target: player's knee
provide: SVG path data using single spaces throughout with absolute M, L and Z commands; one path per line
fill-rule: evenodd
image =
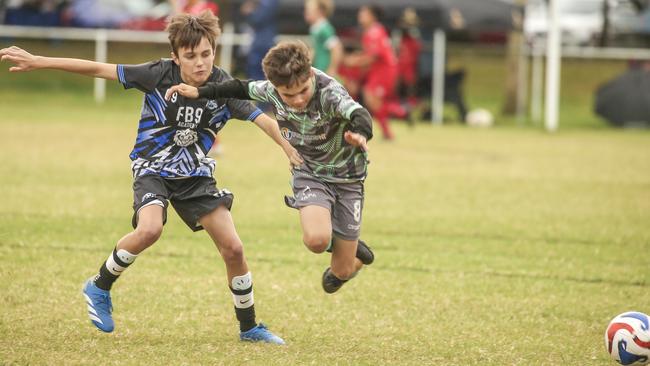
M 242 243 L 238 240 L 234 240 L 222 244 L 220 250 L 222 257 L 226 263 L 238 263 L 242 261 L 244 256 Z
M 329 245 L 331 240 L 331 236 L 327 234 L 321 233 L 305 233 L 303 236 L 303 241 L 306 246 L 310 250 L 315 253 L 321 253 L 325 251 Z
M 159 224 L 151 224 L 153 225 L 139 226 L 138 227 L 135 232 L 138 237 L 140 242 L 143 246 L 147 247 L 151 245 L 157 241 L 160 237 L 162 233 L 162 224 L 158 225 Z

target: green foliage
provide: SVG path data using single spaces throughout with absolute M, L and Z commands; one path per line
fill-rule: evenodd
M 6 88 L 38 76 L 0 74 L 0 132 L 2 201 L 0 211 L 0 362 L 4 364 L 301 364 L 566 365 L 613 365 L 604 349 L 603 334 L 609 319 L 626 310 L 649 311 L 650 196 L 650 136 L 647 132 L 600 129 L 563 129 L 553 136 L 534 129 L 503 127 L 484 130 L 453 126 L 437 128 L 421 124 L 412 129 L 396 124 L 396 142 L 371 141 L 370 175 L 366 185 L 363 237 L 376 251 L 377 260 L 335 295 L 326 295 L 320 288 L 320 277 L 329 257 L 311 254 L 302 245 L 297 212 L 284 207 L 281 197 L 290 191 L 288 165 L 280 149 L 251 124 L 231 120 L 223 132 L 224 155 L 218 159 L 217 182 L 235 193 L 234 218 L 254 277 L 258 318 L 287 340 L 287 348 L 240 343 L 222 261 L 205 232 L 191 233 L 172 211 L 161 240 L 139 257 L 113 288 L 116 328 L 114 334 L 100 334 L 88 321 L 80 285 L 97 270 L 118 239 L 130 230 L 132 192 L 128 154 L 134 140 L 141 99 L 137 91 L 122 92 L 113 84 L 106 105 L 93 105 L 89 80 L 71 78 L 60 91 L 51 84 L 64 74 L 42 72 L 43 88 Z

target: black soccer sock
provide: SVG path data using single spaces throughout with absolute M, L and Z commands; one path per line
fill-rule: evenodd
M 236 276 L 232 279 L 230 289 L 233 295 L 233 300 L 235 308 L 236 317 L 240 323 L 240 331 L 244 332 L 254 328 L 257 324 L 255 320 L 254 300 L 252 284 L 252 274 L 249 272 L 241 276 Z
M 125 269 L 133 263 L 137 256 L 123 249 L 119 249 L 115 248 L 109 256 L 107 260 L 103 263 L 99 270 L 99 274 L 95 277 L 94 281 L 96 286 L 103 290 L 110 291 L 113 284 Z
M 240 331 L 245 332 L 257 326 L 254 305 L 250 306 L 250 307 L 242 309 L 235 307 L 236 316 L 240 324 Z

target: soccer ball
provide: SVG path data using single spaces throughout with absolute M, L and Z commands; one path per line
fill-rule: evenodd
M 478 108 L 473 110 L 468 113 L 466 117 L 466 121 L 467 125 L 474 127 L 489 127 L 493 125 L 494 119 L 492 114 L 487 110 L 482 108 Z
M 605 343 L 607 351 L 614 360 L 623 365 L 647 365 L 650 361 L 650 316 L 639 312 L 626 312 L 615 317 L 609 324 L 605 332 Z

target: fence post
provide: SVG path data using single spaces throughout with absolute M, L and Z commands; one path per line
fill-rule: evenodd
M 444 88 L 446 48 L 446 36 L 444 30 L 440 29 L 435 29 L 433 36 L 433 60 L 431 110 L 431 122 L 434 124 L 442 124 L 443 120 L 444 94 Z
M 95 31 L 95 61 L 104 63 L 107 62 L 107 31 L 104 29 L 99 29 Z M 106 80 L 102 78 L 94 78 L 94 98 L 97 103 L 102 103 L 105 101 L 106 93 Z
M 557 131 L 559 120 L 559 106 L 560 84 L 561 52 L 561 35 L 559 27 L 559 19 L 560 15 L 559 8 L 559 0 L 550 0 L 549 7 L 549 25 L 548 30 L 546 75 L 545 126 L 547 131 L 552 132 Z
M 525 124 L 527 113 L 526 114 L 528 95 L 528 80 L 529 68 L 528 62 L 529 60 L 527 51 L 528 47 L 525 36 L 522 36 L 521 41 L 519 58 L 518 69 L 517 106 L 516 110 L 517 120 L 517 124 Z
M 231 22 L 223 24 L 223 28 L 220 42 L 221 48 L 219 64 L 220 68 L 224 70 L 229 73 L 231 73 L 231 68 L 233 51 L 234 41 L 234 26 Z

